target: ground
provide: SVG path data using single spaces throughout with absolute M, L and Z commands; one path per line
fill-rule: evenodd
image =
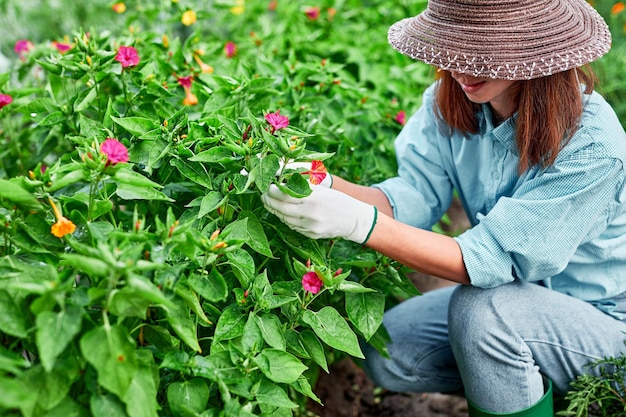
M 351 359 L 345 359 L 331 366 L 329 375 L 322 372 L 317 384 L 315 392 L 324 405 L 309 401 L 308 410 L 317 417 L 468 417 L 467 402 L 463 397 L 438 393 L 408 394 L 389 392 L 376 387 L 367 377 L 361 368 L 356 366 Z
M 446 395 L 439 393 L 400 393 L 390 392 L 375 386 L 362 370 L 351 359 L 347 358 L 332 365 L 329 374 L 321 373 L 315 388 L 315 392 L 324 406 L 310 400 L 307 409 L 316 417 L 468 417 L 466 398 L 456 395 Z M 423 293 L 442 286 L 453 285 L 453 283 L 423 274 L 413 273 L 411 279 L 419 290 Z M 451 223 L 446 228 L 451 231 L 458 232 L 470 226 L 459 203 L 455 200 L 448 211 Z

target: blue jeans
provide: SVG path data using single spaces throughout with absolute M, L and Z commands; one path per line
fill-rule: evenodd
M 626 323 L 614 318 L 583 301 L 532 283 L 515 282 L 490 289 L 484 289 L 467 286 L 445 287 L 405 301 L 385 313 L 384 324 L 393 340 L 388 346 L 391 359 L 385 359 L 371 346 L 364 344 L 365 370 L 375 383 L 392 391 L 405 392 L 463 392 L 478 407 L 494 413 L 508 413 L 520 410 L 536 403 L 543 394 L 543 375 L 553 380 L 554 393 L 562 395 L 568 391 L 570 382 L 583 373 L 593 373 L 587 365 L 595 360 L 607 357 L 617 357 L 626 352 Z

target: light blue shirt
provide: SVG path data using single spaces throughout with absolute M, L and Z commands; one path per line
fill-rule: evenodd
M 599 94 L 584 95 L 585 105 L 579 129 L 563 148 L 553 165 L 545 169 L 535 166 L 518 175 L 519 156 L 515 140 L 515 116 L 498 126 L 493 126 L 490 107 L 484 104 L 479 115 L 479 133 L 470 135 L 450 134 L 439 128 L 433 107 L 434 85 L 425 92 L 421 108 L 412 116 L 397 138 L 395 145 L 398 163 L 398 176 L 375 185 L 384 192 L 393 208 L 394 216 L 398 221 L 429 230 L 448 209 L 455 189 L 473 227 L 457 237 L 472 285 L 487 288 L 518 280 L 535 282 L 586 301 L 619 319 L 626 319 L 626 191 L 625 186 L 626 134 L 612 108 Z

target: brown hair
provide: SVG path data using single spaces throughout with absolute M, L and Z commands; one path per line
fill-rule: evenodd
M 583 98 L 580 93 L 581 83 L 585 86 L 584 94 L 591 94 L 597 80 L 589 64 L 582 67 L 535 79 L 518 81 L 515 98 L 517 105 L 516 140 L 520 158 L 518 170 L 522 172 L 531 166 L 539 164 L 546 167 L 554 163 L 561 148 L 576 131 L 583 109 Z M 435 104 L 438 118 L 454 130 L 464 133 L 478 133 L 477 113 L 481 106 L 469 100 L 449 71 L 439 71 L 436 76 L 440 81 L 437 90 Z

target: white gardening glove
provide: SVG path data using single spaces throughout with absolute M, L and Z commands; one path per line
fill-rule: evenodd
M 262 194 L 262 200 L 266 209 L 277 217 L 290 228 L 310 238 L 316 239 L 341 237 L 360 244 L 365 244 L 374 228 L 377 218 L 377 211 L 376 207 L 360 201 L 342 192 L 321 186 L 311 185 L 312 192 L 309 196 L 302 198 L 295 198 L 279 190 L 277 186 L 272 184 L 267 193 Z
M 277 173 L 277 175 L 281 173 L 284 169 L 290 169 L 295 170 L 300 172 L 304 175 L 309 174 L 309 183 L 316 185 L 320 185 L 327 188 L 332 188 L 332 175 L 326 171 L 326 174 L 323 180 L 317 184 L 312 180 L 314 175 L 310 175 L 313 169 L 314 170 L 313 162 L 288 162 L 285 166 L 281 158 L 280 163 L 280 167 Z

